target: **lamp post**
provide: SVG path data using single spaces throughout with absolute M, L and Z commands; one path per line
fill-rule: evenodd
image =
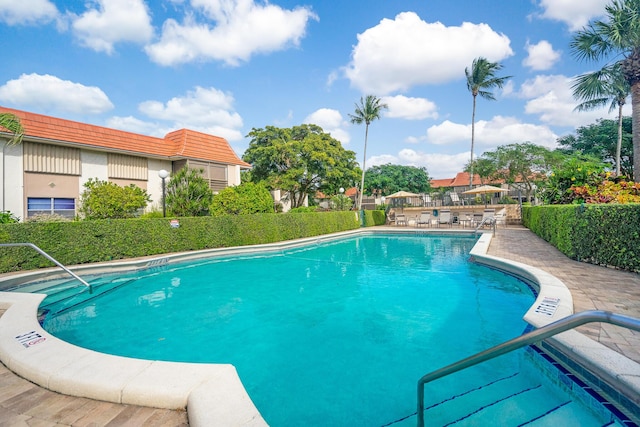
M 162 199 L 163 217 L 166 217 L 166 198 L 165 200 L 166 192 L 166 188 L 165 181 L 168 176 L 169 176 L 169 172 L 163 169 L 159 170 L 157 175 L 161 178 L 162 182 Z

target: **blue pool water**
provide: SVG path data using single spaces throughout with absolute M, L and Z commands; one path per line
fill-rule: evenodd
M 513 277 L 469 262 L 468 255 L 476 241 L 474 237 L 403 236 L 390 234 L 357 237 L 270 254 L 216 259 L 167 266 L 130 275 L 119 275 L 116 281 L 124 286 L 45 318 L 44 328 L 63 340 L 101 352 L 145 359 L 233 364 L 254 403 L 271 426 L 381 426 L 416 412 L 416 381 L 426 373 L 521 334 L 526 326 L 522 317 L 535 298 L 526 284 Z M 496 371 L 508 373 L 519 371 L 519 356 L 514 354 L 483 365 L 473 371 L 473 378 L 457 376 L 454 382 L 462 387 L 496 379 Z M 55 304 L 46 308 L 56 313 Z

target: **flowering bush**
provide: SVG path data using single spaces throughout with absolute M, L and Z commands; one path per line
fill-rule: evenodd
M 640 183 L 627 181 L 625 177 L 613 177 L 608 173 L 599 184 L 595 185 L 572 186 L 570 189 L 573 203 L 618 203 L 622 204 L 629 203 L 640 203 Z

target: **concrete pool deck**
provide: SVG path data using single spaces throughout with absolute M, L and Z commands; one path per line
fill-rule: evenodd
M 640 275 L 576 262 L 567 258 L 550 245 L 523 228 L 510 226 L 506 228 L 500 227 L 487 249 L 488 257 L 495 257 L 526 264 L 558 277 L 571 291 L 575 311 L 595 309 L 605 310 L 640 318 Z M 48 414 L 37 397 L 50 392 L 39 388 L 30 383 L 32 388 L 18 392 L 15 384 L 25 387 L 21 378 L 0 366 L 0 424 L 15 425 L 11 420 L 26 425 L 36 423 L 40 425 L 80 425 L 76 423 L 66 424 L 53 409 Z M 638 361 L 640 334 L 607 325 L 582 326 L 581 333 L 633 360 Z M 189 419 L 192 425 L 205 425 L 192 418 L 192 409 L 204 409 L 210 407 L 216 397 L 207 391 L 189 403 Z M 116 421 L 124 416 L 115 415 L 90 421 L 85 415 L 86 424 L 97 425 L 123 425 Z M 1 360 L 14 370 L 10 364 L 17 364 L 18 370 L 24 377 L 26 366 L 20 367 L 22 362 L 0 353 Z M 91 410 L 95 413 L 95 407 L 103 405 L 128 407 L 131 412 L 131 405 L 92 401 Z M 640 364 L 627 365 L 627 371 L 637 372 L 636 383 L 640 381 Z M 183 425 L 184 417 L 177 424 L 174 419 L 147 425 Z M 255 422 L 262 426 L 261 420 L 249 418 L 232 425 L 250 425 Z M 88 357 L 83 364 L 83 369 L 90 369 L 93 363 Z M 142 366 L 140 372 L 153 372 L 154 366 Z M 211 371 L 211 378 L 229 373 Z M 60 382 L 63 378 L 52 375 L 50 379 Z M 57 358 L 53 357 L 48 363 L 57 363 Z M 91 400 L 85 398 L 67 398 L 73 401 L 78 399 Z M 15 341 L 13 335 L 8 335 L 10 340 Z M 244 398 L 239 392 L 240 401 Z

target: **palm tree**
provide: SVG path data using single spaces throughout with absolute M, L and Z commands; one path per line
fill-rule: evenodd
M 584 101 L 574 109 L 578 111 L 586 111 L 596 109 L 609 104 L 609 112 L 618 109 L 618 130 L 616 152 L 616 174 L 620 176 L 621 170 L 621 151 L 623 131 L 622 129 L 623 119 L 622 110 L 630 93 L 631 89 L 621 70 L 620 62 L 618 62 L 612 65 L 608 65 L 597 71 L 580 75 L 575 78 L 572 87 L 574 97 Z
M 9 113 L 0 113 L 0 128 L 3 128 L 7 131 L 14 135 L 7 143 L 7 145 L 16 145 L 21 143 L 24 133 L 24 129 L 18 117 L 13 114 Z
M 493 94 L 487 90 L 497 87 L 502 88 L 505 83 L 512 76 L 500 77 L 496 77 L 496 73 L 502 69 L 502 64 L 491 62 L 481 56 L 473 60 L 471 70 L 465 67 L 465 72 L 468 90 L 472 93 L 473 99 L 472 122 L 471 150 L 470 161 L 470 188 L 472 188 L 473 182 L 473 167 L 474 163 L 473 159 L 475 138 L 475 123 L 476 99 L 478 95 L 488 100 L 495 100 Z
M 356 108 L 354 114 L 349 114 L 352 123 L 357 124 L 366 123 L 364 149 L 360 190 L 356 207 L 357 211 L 361 209 L 362 201 L 364 190 L 364 184 L 366 164 L 366 155 L 368 135 L 368 128 L 371 122 L 377 119 L 379 119 L 383 109 L 387 109 L 389 105 L 382 103 L 381 99 L 373 95 L 368 95 L 364 98 L 360 97 L 360 104 L 356 103 Z
M 635 182 L 640 182 L 640 0 L 614 0 L 611 4 L 605 7 L 605 19 L 592 22 L 575 34 L 570 44 L 571 52 L 577 59 L 597 62 L 609 60 L 623 56 L 622 60 L 615 61 L 620 63 L 620 68 L 630 88 L 632 101 L 632 133 L 634 157 L 633 165 Z

